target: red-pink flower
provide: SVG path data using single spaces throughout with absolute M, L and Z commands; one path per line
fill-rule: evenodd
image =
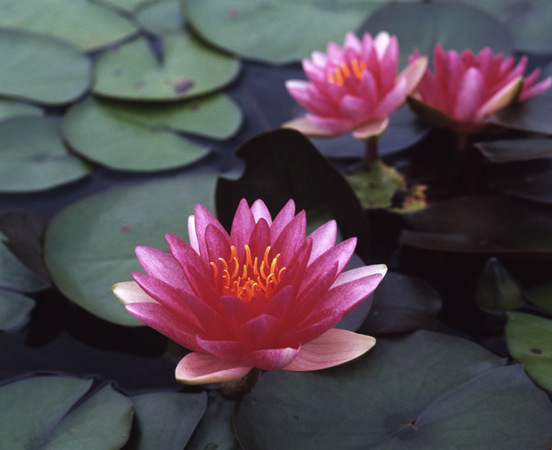
M 476 56 L 471 50 L 466 50 L 460 55 L 454 50 L 445 52 L 439 43 L 434 49 L 434 74 L 428 69 L 409 102 L 413 109 L 430 123 L 454 129 L 457 131 L 470 132 L 484 126 L 483 120 L 492 113 L 509 105 L 516 100 L 523 101 L 547 89 L 552 83 L 552 78 L 549 77 L 535 85 L 541 71 L 537 68 L 528 76 L 523 78 L 527 65 L 527 57 L 522 57 L 516 65 L 513 57 L 505 57 L 500 53 L 494 55 L 488 47 L 483 48 Z M 411 62 L 415 62 L 420 55 L 416 53 L 409 58 Z
M 310 112 L 304 118 L 286 123 L 285 127 L 294 128 L 308 135 L 321 136 L 333 136 L 353 131 L 353 136 L 359 139 L 365 139 L 382 134 L 387 127 L 390 115 L 405 102 L 407 96 L 415 89 L 427 66 L 427 60 L 423 58 L 418 59 L 397 75 L 399 56 L 399 45 L 396 37 L 381 31 L 374 39 L 367 33 L 360 39 L 350 31 L 345 38 L 343 48 L 333 42 L 328 43 L 326 55 L 320 52 L 313 52 L 310 59 L 303 59 L 303 68 L 310 81 L 290 80 L 285 85 L 293 98 Z
M 192 351 L 181 360 L 176 369 L 176 379 L 193 384 L 231 381 L 243 377 L 252 369 L 306 371 L 326 368 L 346 362 L 367 352 L 376 343 L 372 337 L 332 327 L 374 290 L 386 272 L 385 265 L 365 266 L 341 273 L 355 249 L 356 239 L 352 238 L 335 245 L 336 225 L 332 220 L 306 236 L 306 218 L 304 210 L 295 215 L 295 204 L 291 199 L 273 220 L 265 204 L 259 200 L 250 207 L 244 199 L 239 205 L 229 234 L 206 208 L 198 204 L 188 223 L 190 246 L 172 233 L 166 235 L 170 253 L 146 246 L 136 247 L 136 254 L 146 273 L 133 273 L 134 282 L 122 282 L 113 286 L 114 293 L 126 306 L 127 310 L 141 321 Z

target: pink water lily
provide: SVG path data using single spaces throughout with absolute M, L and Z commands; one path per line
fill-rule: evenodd
M 552 78 L 549 77 L 536 84 L 540 72 L 538 68 L 529 75 L 524 77 L 527 64 L 527 57 L 522 57 L 516 65 L 513 57 L 505 57 L 500 53 L 494 55 L 489 47 L 485 47 L 476 56 L 471 50 L 466 50 L 459 55 L 455 50 L 445 51 L 439 43 L 434 49 L 434 74 L 428 69 L 409 103 L 417 113 L 429 123 L 446 127 L 463 132 L 476 131 L 485 125 L 482 121 L 492 113 L 509 105 L 515 101 L 523 101 L 544 91 L 552 84 Z M 409 58 L 414 63 L 420 56 L 417 52 Z
M 367 352 L 376 343 L 373 337 L 333 328 L 341 318 L 366 298 L 376 287 L 386 272 L 385 265 L 365 266 L 341 273 L 355 249 L 356 239 L 352 238 L 335 245 L 337 224 L 331 220 L 306 236 L 306 214 L 303 210 L 296 215 L 294 202 L 290 200 L 273 220 L 265 204 L 258 199 L 251 207 L 243 199 L 239 205 L 229 234 L 205 207 L 198 205 L 188 224 L 190 245 L 173 234 L 166 235 L 170 253 L 146 246 L 136 247 L 136 254 L 146 273 L 132 273 L 134 281 L 117 283 L 112 290 L 134 317 L 192 351 L 177 364 L 176 378 L 184 383 L 196 384 L 232 381 L 244 377 L 251 369 L 305 371 L 327 368 L 349 361 Z
M 326 55 L 320 52 L 313 52 L 310 59 L 303 59 L 303 68 L 309 80 L 289 80 L 286 84 L 287 90 L 294 99 L 309 111 L 304 118 L 285 123 L 285 127 L 294 128 L 308 135 L 319 136 L 334 136 L 352 131 L 355 138 L 366 139 L 379 135 L 384 132 L 388 125 L 390 115 L 405 102 L 407 96 L 415 89 L 427 66 L 427 59 L 419 58 L 397 75 L 399 58 L 399 47 L 397 38 L 381 31 L 374 39 L 368 32 L 360 39 L 354 34 L 350 32 L 345 36 L 343 48 L 333 42 L 328 43 Z

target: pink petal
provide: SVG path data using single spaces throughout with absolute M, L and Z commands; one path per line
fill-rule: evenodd
M 477 69 L 471 66 L 464 74 L 460 83 L 459 89 L 457 93 L 456 102 L 453 112 L 453 116 L 458 120 L 462 122 L 476 122 L 476 112 L 483 98 L 484 88 L 484 81 L 483 74 Z
M 497 92 L 478 109 L 475 116 L 475 121 L 480 121 L 489 115 L 511 104 L 517 98 L 522 87 L 523 78 L 520 76 L 505 86 Z
M 117 283 L 113 285 L 112 290 L 115 296 L 125 305 L 129 305 L 133 303 L 149 303 L 158 304 L 158 302 L 146 293 L 136 282 L 132 281 L 124 282 Z
M 236 248 L 240 257 L 243 251 L 244 253 L 244 247 L 249 241 L 250 235 L 256 223 L 246 200 L 242 199 L 239 204 L 232 223 L 230 235 L 230 239 L 232 243 Z
M 252 368 L 240 362 L 230 362 L 221 360 L 211 355 L 193 352 L 181 359 L 176 368 L 175 375 L 177 380 L 187 384 L 204 384 L 228 382 L 237 380 L 245 376 Z
M 311 262 L 335 245 L 337 234 L 337 225 L 334 219 L 317 228 L 309 236 L 313 242 L 312 251 L 308 262 L 309 266 Z
M 374 39 L 373 44 L 375 48 L 380 59 L 382 59 L 388 46 L 389 46 L 391 40 L 391 36 L 386 32 L 383 31 L 378 33 Z
M 254 217 L 256 223 L 262 218 L 270 225 L 272 224 L 272 220 L 271 215 L 267 207 L 263 201 L 259 199 L 254 202 L 251 207 L 251 211 Z
M 282 370 L 297 371 L 307 371 L 324 369 L 342 364 L 352 360 L 364 354 L 368 351 L 375 345 L 376 341 L 373 337 L 339 329 L 330 329 L 315 340 L 303 345 L 301 349 L 294 359 Z
M 306 114 L 306 119 L 311 123 L 313 128 L 317 130 L 317 134 L 312 134 L 314 135 L 323 137 L 326 136 L 330 137 L 349 132 L 356 125 L 356 121 L 347 118 L 337 117 L 323 117 L 312 114 Z
M 383 119 L 375 119 L 367 122 L 355 128 L 353 135 L 354 139 L 364 140 L 380 136 L 387 128 L 389 124 L 389 118 L 385 118 Z
M 279 212 L 276 216 L 270 228 L 271 230 L 271 245 L 275 242 L 281 232 L 295 216 L 295 205 L 294 201 L 290 199 L 285 205 Z
M 406 98 L 406 90 L 407 82 L 405 78 L 399 78 L 396 83 L 392 90 L 387 93 L 379 103 L 373 112 L 373 118 L 386 118 L 392 114 L 395 110 L 405 102 Z
M 242 325 L 242 324 L 253 318 L 255 315 L 249 303 L 232 296 L 225 295 L 221 297 L 220 301 L 222 309 L 221 313 L 224 315 L 227 322 L 236 332 Z
M 345 95 L 341 100 L 339 107 L 341 114 L 355 121 L 361 121 L 368 117 L 372 114 L 372 103 L 362 98 L 357 97 L 352 95 Z
M 218 228 L 222 233 L 226 233 L 226 231 L 212 213 L 206 208 L 202 204 L 197 204 L 195 208 L 194 221 L 195 219 L 195 230 L 197 237 L 199 252 L 200 255 L 204 261 L 208 261 L 208 254 L 205 241 L 205 231 L 208 225 L 212 225 Z
M 415 61 L 411 63 L 404 69 L 400 72 L 397 78 L 399 79 L 404 78 L 406 81 L 406 95 L 410 95 L 414 91 L 421 81 L 425 74 L 427 69 L 428 61 L 427 57 L 418 57 Z M 430 73 L 429 75 L 433 77 Z
M 373 76 L 369 71 L 365 71 L 362 76 L 358 84 L 357 89 L 357 96 L 361 97 L 366 101 L 371 103 L 372 108 L 378 98 L 378 91 L 376 83 Z
M 227 233 L 222 231 L 217 227 L 211 224 L 206 227 L 205 234 L 205 241 L 209 261 L 217 261 L 220 256 L 227 261 L 229 260 L 231 254 L 230 245 L 230 241 Z
M 286 266 L 294 255 L 297 248 L 302 245 L 305 240 L 306 226 L 306 215 L 304 211 L 300 211 L 285 227 L 278 236 L 276 240 L 272 243 L 273 252 L 281 254 L 279 267 Z M 274 238 L 271 235 L 271 240 Z
M 188 217 L 188 231 L 190 244 L 193 249 L 199 254 L 200 251 L 198 241 L 197 234 L 195 230 L 195 217 L 192 215 Z
M 310 120 L 305 118 L 301 118 L 283 123 L 282 128 L 294 129 L 298 131 L 305 135 L 309 136 L 318 137 L 331 137 L 336 136 L 345 132 L 347 130 L 336 132 L 332 131 L 333 128 L 324 126 L 317 125 Z
M 294 286 L 288 285 L 290 286 L 286 286 L 279 291 L 265 304 L 262 310 L 262 313 L 269 314 L 278 318 L 283 319 L 287 314 L 295 296 L 295 291 Z
M 141 246 L 137 246 L 135 250 L 136 255 L 140 263 L 148 274 L 165 282 L 176 287 L 189 288 L 190 286 L 181 265 L 177 262 L 173 256 L 153 247 Z
M 529 84 L 525 85 L 523 90 L 519 97 L 518 101 L 524 101 L 536 95 L 537 95 L 546 90 L 552 85 L 552 77 L 548 77 L 537 84 L 532 86 Z
M 307 285 L 321 274 L 331 269 L 333 270 L 334 265 L 337 263 L 337 273 L 340 273 L 348 262 L 354 251 L 356 244 L 356 238 L 350 238 L 334 246 L 324 253 L 311 264 L 307 268 L 306 273 L 302 281 L 303 284 Z
M 352 49 L 357 54 L 361 52 L 362 46 L 361 42 L 358 38 L 355 33 L 351 32 L 347 32 L 344 39 L 344 47 Z
M 299 349 L 287 347 L 288 348 L 268 349 L 255 351 L 248 354 L 245 358 L 246 363 L 254 367 L 264 370 L 278 370 L 288 365 L 295 357 L 299 351 Z
M 196 337 L 196 341 L 199 346 L 200 350 L 212 355 L 222 360 L 231 361 L 241 360 L 245 353 L 246 346 L 241 342 L 230 340 L 216 340 L 204 339 L 198 336 Z
M 261 261 L 264 256 L 264 252 L 270 243 L 270 227 L 264 219 L 260 219 L 255 225 L 250 237 L 249 244 L 253 260 L 257 256 Z
M 245 342 L 249 342 L 256 346 L 262 347 L 271 345 L 279 332 L 281 331 L 281 321 L 277 318 L 268 314 L 260 314 L 260 315 L 243 324 L 240 330 L 240 336 Z
M 388 92 L 392 87 L 398 70 L 399 54 L 398 42 L 396 37 L 392 36 L 389 41 L 384 53 L 380 59 L 380 65 L 379 69 L 381 84 L 381 92 Z

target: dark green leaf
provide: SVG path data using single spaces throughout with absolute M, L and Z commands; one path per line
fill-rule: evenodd
M 486 310 L 500 312 L 515 309 L 521 305 L 522 301 L 522 288 L 503 266 L 500 263 L 496 257 L 492 257 L 486 263 L 479 278 L 476 289 L 475 296 L 476 302 L 478 306 Z
M 552 313 L 552 280 L 533 287 L 525 292 L 525 296 L 531 303 L 536 305 Z
M 33 308 L 35 304 L 34 300 L 26 296 L 13 292 L 0 289 L 0 331 L 10 330 L 18 327 L 23 324 L 28 315 Z
M 541 134 L 552 135 L 552 121 L 548 120 L 552 113 L 552 95 L 546 95 L 546 92 L 522 102 L 515 103 L 511 106 L 496 112 L 486 121 L 490 123 L 513 129 Z
M 184 20 L 180 8 L 179 0 L 162 0 L 146 4 L 137 11 L 136 18 L 139 24 L 149 32 L 154 34 L 161 35 L 170 33 L 181 32 L 184 25 Z
M 10 100 L 4 99 L 0 99 L 0 121 L 11 117 L 26 116 L 40 116 L 44 113 L 41 108 L 26 103 Z
M 505 140 L 480 143 L 475 145 L 490 161 L 497 163 L 503 163 L 522 160 L 538 159 L 550 156 L 552 156 L 552 139 L 540 138 L 526 138 L 528 139 Z

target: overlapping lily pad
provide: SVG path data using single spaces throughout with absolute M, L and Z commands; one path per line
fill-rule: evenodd
M 516 103 L 509 107 L 496 112 L 486 121 L 508 128 L 547 135 L 552 135 L 552 123 L 549 119 L 552 113 L 552 95 L 546 92 L 520 103 Z
M 105 46 L 129 37 L 137 31 L 136 27 L 131 21 L 114 11 L 89 2 L 84 0 L 28 0 L 24 1 L 0 0 L 0 26 L 38 33 L 61 39 L 70 43 L 81 49 L 86 51 Z
M 36 292 L 44 289 L 48 287 L 48 283 L 41 279 L 37 276 L 17 259 L 8 249 L 4 244 L 0 242 L 0 288 L 12 289 L 21 292 Z M 0 233 L 0 238 L 4 238 Z
M 93 449 L 121 448 L 127 441 L 132 423 L 133 409 L 130 400 L 114 390 L 111 386 L 106 386 L 94 392 L 91 396 L 83 397 L 91 386 L 92 381 L 62 376 L 36 376 L 0 387 L 0 434 L 3 446 L 10 449 L 37 448 L 66 449 L 72 448 Z
M 26 103 L 10 100 L 4 99 L 0 99 L 0 121 L 11 117 L 22 116 L 41 116 L 43 113 L 42 109 L 36 106 Z
M 399 66 L 404 67 L 408 61 L 408 57 L 414 49 L 432 58 L 434 46 L 439 43 L 447 50 L 454 50 L 461 52 L 465 49 L 470 49 L 476 52 L 487 45 L 495 52 L 502 52 L 509 54 L 512 49 L 512 38 L 507 28 L 495 18 L 482 10 L 458 3 L 451 4 L 431 3 L 424 2 L 423 4 L 391 4 L 380 9 L 370 16 L 360 29 L 360 31 L 374 34 L 380 31 L 386 31 L 398 37 L 401 53 Z
M 514 253 L 543 254 L 552 252 L 552 214 L 549 209 L 511 198 L 487 196 L 463 197 L 436 204 L 424 210 L 410 214 L 407 219 L 418 231 L 402 231 L 401 242 L 416 247 L 441 251 L 469 253 Z
M 195 203 L 200 203 L 213 210 L 215 176 L 211 174 L 185 174 L 133 187 L 111 190 L 85 199 L 70 206 L 52 219 L 45 238 L 45 259 L 55 284 L 66 296 L 96 316 L 118 324 L 135 326 L 141 324 L 129 314 L 111 292 L 112 285 L 117 282 L 130 280 L 132 272 L 142 270 L 134 254 L 135 245 L 148 245 L 166 250 L 165 234 L 169 232 L 187 238 L 187 217 L 192 214 Z
M 404 449 L 453 448 L 469 448 L 534 449 L 547 448 L 552 440 L 552 408 L 546 395 L 531 382 L 520 365 L 504 366 L 505 361 L 478 346 L 463 339 L 430 332 L 421 331 L 399 339 L 379 339 L 373 351 L 350 364 L 333 369 L 308 373 L 272 372 L 264 374 L 259 383 L 238 405 L 235 417 L 237 435 L 244 449 L 314 448 L 319 449 L 388 448 Z
M 58 120 L 53 118 L 39 117 L 14 117 L 0 122 L 0 192 L 32 192 L 51 188 L 78 180 L 86 176 L 91 172 L 92 168 L 80 159 L 69 153 L 64 145 L 60 132 Z
M 181 12 L 180 4 L 178 0 L 161 0 L 146 4 L 136 12 L 136 19 L 141 26 L 151 33 L 161 35 L 171 33 L 182 32 L 184 24 L 184 18 Z
M 207 404 L 207 397 L 205 393 L 186 394 L 174 392 L 157 392 L 138 395 L 132 398 L 136 415 L 136 419 L 129 444 L 134 450 L 150 450 L 156 448 L 166 450 L 180 450 L 185 448 L 202 416 L 205 412 Z
M 213 92 L 229 84 L 237 75 L 240 69 L 239 61 L 235 58 L 206 47 L 190 35 L 183 32 L 163 36 L 158 56 L 145 39 L 138 39 L 103 54 L 96 62 L 96 77 L 93 89 L 96 94 L 109 98 L 139 101 L 171 101 L 184 99 Z
M 525 292 L 525 296 L 531 303 L 540 307 L 552 313 L 552 280 L 533 287 Z
M 0 289 L 0 331 L 10 330 L 19 326 L 23 323 L 30 312 L 34 308 L 35 303 L 32 299 L 24 295 L 14 292 Z
M 89 0 L 92 2 L 101 5 L 107 6 L 111 8 L 118 9 L 127 13 L 131 13 L 143 5 L 150 3 L 156 0 Z
M 476 147 L 491 161 L 497 163 L 503 163 L 522 160 L 540 159 L 545 157 L 552 156 L 552 138 L 536 137 L 533 138 L 491 141 L 477 144 Z
M 217 95 L 184 103 L 147 105 L 136 106 L 90 98 L 76 105 L 66 114 L 63 124 L 63 133 L 69 144 L 75 151 L 89 159 L 106 166 L 120 170 L 143 171 L 155 171 L 184 166 L 195 162 L 205 156 L 209 150 L 203 146 L 182 137 L 176 132 L 185 132 L 217 139 L 223 139 L 235 134 L 242 121 L 240 110 L 228 97 Z
M 74 47 L 59 40 L 25 32 L 5 29 L 0 29 L 0 58 L 3 62 L 0 68 L 0 95 L 9 98 L 26 100 L 47 105 L 60 105 L 73 101 L 85 93 L 91 81 L 91 70 L 89 60 Z
M 367 14 L 387 1 L 339 0 L 330 2 L 322 0 L 239 0 L 225 1 L 223 8 L 218 0 L 181 0 L 183 10 L 190 25 L 206 40 L 216 46 L 250 59 L 272 63 L 287 63 L 299 60 L 310 55 L 313 50 L 324 50 L 329 41 L 342 42 L 346 32 L 358 28 Z
M 508 321 L 505 330 L 506 339 L 509 351 L 512 357 L 524 365 L 527 372 L 536 383 L 548 391 L 552 392 L 552 320 L 525 313 L 515 313 L 513 312 L 508 314 Z

